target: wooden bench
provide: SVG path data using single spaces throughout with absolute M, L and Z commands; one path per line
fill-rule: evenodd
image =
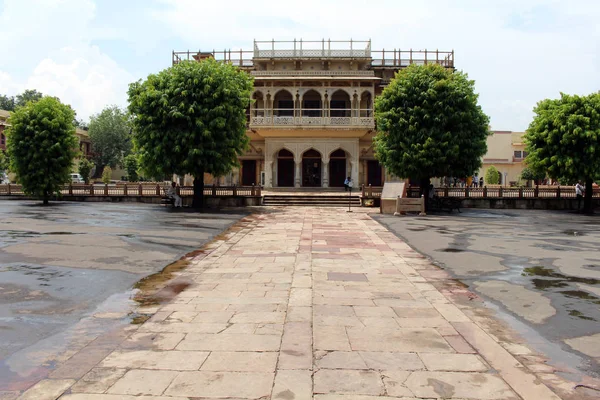
M 424 195 L 419 198 L 406 198 L 398 197 L 396 200 L 396 212 L 393 214 L 396 216 L 404 215 L 408 212 L 414 212 L 419 213 L 420 216 L 425 216 L 425 206 Z

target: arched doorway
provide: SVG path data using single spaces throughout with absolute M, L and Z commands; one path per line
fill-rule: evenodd
M 332 94 L 330 101 L 330 116 L 335 118 L 346 117 L 351 117 L 351 105 L 350 96 L 344 90 L 338 90 Z
M 283 149 L 278 152 L 277 159 L 277 187 L 294 187 L 294 156 L 289 150 Z
M 346 155 L 345 150 L 339 149 L 331 153 L 330 157 L 329 168 L 329 185 L 332 187 L 340 187 L 344 186 L 344 182 L 346 178 Z
M 309 90 L 303 95 L 302 100 L 302 117 L 322 117 L 322 106 L 321 95 L 317 91 L 313 90 Z
M 310 149 L 305 152 L 302 157 L 302 186 L 307 187 L 321 187 L 321 175 L 322 157 L 320 153 L 314 149 Z

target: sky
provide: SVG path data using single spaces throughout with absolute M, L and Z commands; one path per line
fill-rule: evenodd
M 78 118 L 87 120 L 108 105 L 127 106 L 127 85 L 170 66 L 172 50 L 252 49 L 253 40 L 319 40 L 323 38 L 335 40 L 372 40 L 372 49 L 455 50 L 455 67 L 473 78 L 483 111 L 490 116 L 493 130 L 525 131 L 533 116 L 532 109 L 540 99 L 559 97 L 561 92 L 573 94 L 589 94 L 600 90 L 600 0 L 420 0 L 370 0 L 237 1 L 193 0 L 0 0 L 0 94 L 14 95 L 26 89 L 33 89 L 58 97 L 76 110 Z

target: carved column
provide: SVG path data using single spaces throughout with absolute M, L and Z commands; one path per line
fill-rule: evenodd
M 354 160 L 352 160 L 350 161 L 351 169 L 351 178 L 354 184 L 354 187 L 358 187 L 358 162 Z
M 329 166 L 329 159 L 323 159 L 322 164 L 322 187 L 327 188 L 328 186 L 329 171 L 328 173 Z
M 273 183 L 272 168 L 273 161 L 266 161 L 265 164 L 265 188 L 271 188 L 273 187 Z
M 301 187 L 301 170 L 302 162 L 300 161 L 295 161 L 295 187 L 297 188 Z

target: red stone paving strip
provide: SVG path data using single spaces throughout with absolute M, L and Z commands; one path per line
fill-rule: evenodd
M 90 362 L 80 361 L 85 368 L 75 378 L 43 380 L 23 395 L 23 399 L 54 400 L 63 393 L 61 400 L 168 400 L 227 398 L 233 399 L 320 400 L 429 399 L 433 398 L 554 400 L 560 399 L 430 282 L 443 282 L 447 276 L 362 211 L 347 214 L 337 209 L 288 207 L 252 217 L 253 221 L 212 247 L 210 255 L 195 262 L 178 276 L 193 283 L 168 304 L 158 308 L 150 320 L 130 332 L 119 348 Z

